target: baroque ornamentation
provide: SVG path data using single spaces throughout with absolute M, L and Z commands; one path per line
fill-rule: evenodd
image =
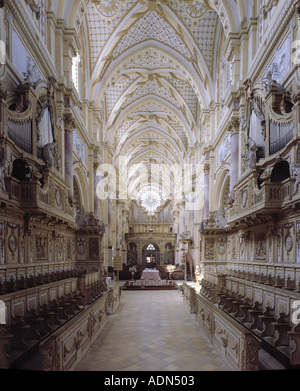
M 205 242 L 205 258 L 208 259 L 213 259 L 215 254 L 214 253 L 214 239 L 206 239 Z
M 257 259 L 266 259 L 266 235 L 265 233 L 261 233 L 256 235 L 256 240 L 255 255 Z
M 42 259 L 47 257 L 48 235 L 49 234 L 43 233 L 37 233 L 36 236 L 36 255 L 38 259 Z
M 102 16 L 106 18 L 110 18 L 114 17 L 117 13 L 119 9 L 120 4 L 120 0 L 93 0 L 94 5 L 95 3 L 96 8 Z
M 99 247 L 98 238 L 90 238 L 89 241 L 89 258 L 92 259 L 98 259 L 99 257 Z

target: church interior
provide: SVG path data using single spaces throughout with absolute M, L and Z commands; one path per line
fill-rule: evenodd
M 178 290 L 187 309 L 215 347 L 235 371 L 256 371 L 259 367 L 259 354 L 263 350 L 287 369 L 300 367 L 300 101 L 300 0 L 0 0 L 0 369 L 19 369 L 39 351 L 43 371 L 74 371 L 109 324 L 109 315 L 116 313 L 126 291 Z

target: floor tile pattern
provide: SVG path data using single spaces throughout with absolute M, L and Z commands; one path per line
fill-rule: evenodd
M 122 291 L 120 305 L 115 314 L 109 316 L 109 322 L 100 335 L 86 356 L 77 367 L 77 371 L 228 371 L 232 370 L 221 356 L 210 343 L 208 339 L 195 320 L 195 315 L 190 314 L 188 307 L 184 304 L 182 294 L 178 291 Z

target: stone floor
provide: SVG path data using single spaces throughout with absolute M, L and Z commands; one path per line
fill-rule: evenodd
M 86 356 L 78 366 L 76 371 L 232 371 L 221 355 L 215 350 L 202 330 L 195 320 L 195 316 L 190 314 L 188 308 L 184 303 L 181 293 L 177 291 L 122 291 L 120 305 L 116 313 L 109 317 L 109 322 L 96 341 Z

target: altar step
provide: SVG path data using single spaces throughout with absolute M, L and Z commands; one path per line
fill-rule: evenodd
M 123 290 L 135 290 L 133 291 L 142 290 L 176 290 L 178 289 L 177 284 L 173 281 L 172 280 L 172 284 L 161 284 L 157 285 L 151 284 L 145 284 L 143 285 L 140 283 L 133 282 L 129 280 L 130 281 L 126 281 L 124 285 L 122 287 Z

